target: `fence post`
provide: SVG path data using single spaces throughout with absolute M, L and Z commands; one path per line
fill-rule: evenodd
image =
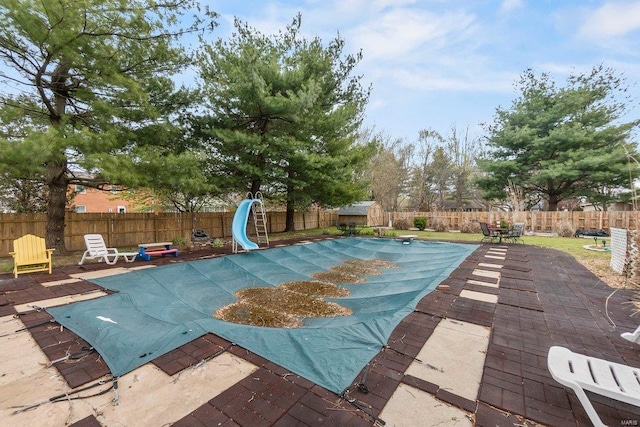
M 116 245 L 112 245 L 113 240 L 114 224 L 113 219 L 110 215 L 107 219 L 107 227 L 108 233 L 107 238 L 108 246 L 114 246 Z

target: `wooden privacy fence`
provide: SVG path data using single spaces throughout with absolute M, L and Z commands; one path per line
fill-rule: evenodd
M 96 214 L 67 212 L 65 224 L 65 243 L 68 250 L 75 251 L 85 250 L 83 234 L 97 233 L 102 234 L 108 246 L 121 248 L 134 247 L 143 242 L 173 241 L 179 238 L 188 242 L 194 229 L 203 229 L 211 238 L 230 239 L 234 212 L 180 213 L 130 213 L 118 214 L 110 213 Z M 385 214 L 385 221 L 404 219 L 412 226 L 414 217 L 427 217 L 429 227 L 436 221 L 444 222 L 450 230 L 458 230 L 464 222 L 483 222 L 494 223 L 503 220 L 514 222 L 526 222 L 526 231 L 541 232 L 555 232 L 560 224 L 569 224 L 574 230 L 579 229 L 589 230 L 618 228 L 635 230 L 638 225 L 639 213 L 635 211 L 571 212 L 394 212 Z M 14 240 L 26 234 L 33 234 L 44 238 L 46 227 L 46 214 L 7 214 L 0 213 L 0 257 L 9 256 Z M 337 211 L 317 209 L 303 213 L 296 213 L 294 219 L 296 230 L 332 227 L 338 223 Z M 272 233 L 284 232 L 286 221 L 286 212 L 270 210 L 267 214 L 267 232 Z
M 121 214 L 109 213 L 77 213 L 67 212 L 65 220 L 65 244 L 67 249 L 71 251 L 85 250 L 84 234 L 101 234 L 109 247 L 125 248 L 130 247 L 137 248 L 138 243 L 183 240 L 188 243 L 194 229 L 203 229 L 211 238 L 230 239 L 234 212 L 180 213 L 125 213 Z M 13 248 L 13 240 L 27 234 L 44 237 L 46 232 L 46 214 L 14 214 L 0 213 L 0 257 L 6 257 Z M 336 211 L 314 210 L 308 212 L 295 214 L 294 221 L 296 230 L 314 229 L 334 225 L 337 221 Z M 278 211 L 267 212 L 267 232 L 272 233 L 284 231 L 286 223 L 286 213 Z M 248 222 L 251 230 L 252 222 L 250 217 Z
M 459 230 L 461 225 L 466 222 L 477 222 L 498 223 L 502 220 L 509 222 L 525 222 L 525 230 L 539 233 L 556 232 L 559 224 L 569 224 L 573 230 L 581 229 L 590 230 L 617 228 L 634 229 L 638 226 L 639 212 L 633 211 L 586 212 L 582 211 L 552 212 L 547 212 L 396 212 L 390 214 L 393 222 L 399 219 L 407 220 L 410 226 L 413 226 L 413 218 L 418 217 L 427 217 L 427 227 L 431 227 L 437 221 L 443 222 L 451 230 Z

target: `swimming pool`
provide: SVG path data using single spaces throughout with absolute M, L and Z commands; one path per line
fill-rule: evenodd
M 103 358 L 114 376 L 120 376 L 176 348 L 210 332 L 218 335 L 336 393 L 340 393 L 350 385 L 361 370 L 386 344 L 389 336 L 402 319 L 412 312 L 421 298 L 433 290 L 476 249 L 478 245 L 431 242 L 414 240 L 408 245 L 394 239 L 364 238 L 351 237 L 255 251 L 211 259 L 180 263 L 92 280 L 96 284 L 118 293 L 96 299 L 48 309 L 58 322 L 73 331 L 93 346 Z M 326 270 L 346 260 L 369 260 L 378 258 L 389 260 L 399 268 L 382 269 L 378 275 L 366 276 L 366 283 L 337 283 L 351 292 L 347 297 L 326 299 L 351 309 L 352 315 L 326 318 L 305 318 L 303 326 L 298 328 L 275 328 L 251 326 L 226 322 L 212 317 L 216 310 L 236 301 L 235 291 L 249 287 L 277 286 L 287 282 L 312 279 L 314 274 Z

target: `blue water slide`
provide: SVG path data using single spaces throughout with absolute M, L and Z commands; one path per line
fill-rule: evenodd
M 259 249 L 258 244 L 249 240 L 246 233 L 248 219 L 251 212 L 251 207 L 254 202 L 261 203 L 260 199 L 244 199 L 240 204 L 234 215 L 234 218 L 232 224 L 232 235 L 236 242 L 241 245 L 244 250 L 248 250 Z

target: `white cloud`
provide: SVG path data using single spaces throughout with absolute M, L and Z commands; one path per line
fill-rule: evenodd
M 623 36 L 629 33 L 640 29 L 640 1 L 625 2 L 609 2 L 604 4 L 599 8 L 588 14 L 579 29 L 578 34 L 580 37 L 588 39 L 609 38 Z
M 500 10 L 500 12 L 504 13 L 508 13 L 515 10 L 523 8 L 525 4 L 523 0 L 504 0 L 501 5 Z
M 471 31 L 475 19 L 473 15 L 462 12 L 451 12 L 439 15 L 418 9 L 402 8 L 397 8 L 370 18 L 367 22 L 351 29 L 347 35 L 350 45 L 362 47 L 365 60 L 388 60 L 401 61 L 409 55 L 417 53 L 422 50 L 429 51 L 443 47 L 456 41 L 463 35 Z
M 223 29 L 228 29 L 230 33 L 233 28 L 234 20 L 237 18 L 243 23 L 265 35 L 275 34 L 285 29 L 287 25 L 291 24 L 292 20 L 299 11 L 293 8 L 288 8 L 272 5 L 274 4 L 265 4 L 263 8 L 256 14 L 223 14 L 221 17 L 223 25 Z M 229 34 L 225 34 L 222 38 L 226 38 Z M 303 17 L 303 27 L 304 25 L 304 15 Z
M 514 84 L 525 69 L 532 67 L 536 73 L 547 72 L 561 85 L 569 73 L 587 71 L 595 65 L 604 64 L 624 73 L 632 83 L 640 74 L 638 47 L 640 32 L 640 0 L 595 0 L 579 2 L 562 2 L 531 0 L 502 0 L 491 2 L 454 0 L 217 0 L 201 0 L 220 10 L 224 17 L 215 37 L 228 38 L 230 20 L 235 14 L 251 26 L 266 34 L 272 34 L 284 29 L 298 12 L 302 12 L 302 33 L 308 39 L 318 36 L 327 43 L 339 33 L 345 42 L 345 53 L 353 53 L 362 49 L 364 56 L 354 73 L 363 76 L 363 86 L 373 85 L 373 90 L 367 113 L 368 119 L 397 134 L 414 134 L 420 127 L 459 122 L 476 123 L 486 119 L 498 104 L 508 104 L 514 93 Z M 633 89 L 633 95 L 640 100 L 640 83 Z
M 339 19 L 345 15 L 353 17 L 362 16 L 378 13 L 388 8 L 397 9 L 409 5 L 417 4 L 417 0 L 377 0 L 373 1 L 367 0 L 337 0 L 333 2 L 326 1 L 313 13 L 323 10 L 329 11 L 334 17 Z
M 372 5 L 376 10 L 380 10 L 390 6 L 397 7 L 414 4 L 416 3 L 416 0 L 375 0 Z
M 394 78 L 398 81 L 400 86 L 419 91 L 453 91 L 476 92 L 498 92 L 509 93 L 513 91 L 513 83 L 518 76 L 512 73 L 477 73 L 478 70 L 462 71 L 451 74 L 436 72 L 422 69 L 414 70 L 401 70 L 399 69 L 394 72 Z

